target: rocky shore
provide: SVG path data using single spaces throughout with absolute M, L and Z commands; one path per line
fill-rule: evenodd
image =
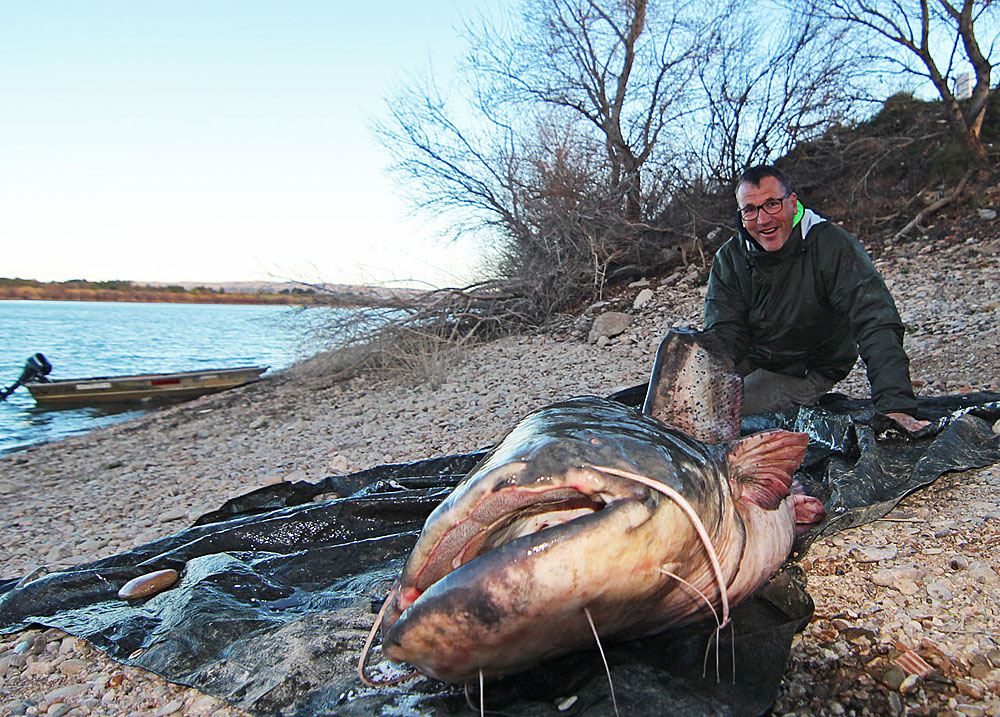
M 52 571 L 108 556 L 179 530 L 230 498 L 277 481 L 314 480 L 382 464 L 471 451 L 493 444 L 521 415 L 548 402 L 580 394 L 604 394 L 645 381 L 660 337 L 672 325 L 700 326 L 703 268 L 637 285 L 627 292 L 544 335 L 505 339 L 455 356 L 429 358 L 423 377 L 358 378 L 337 384 L 328 377 L 328 357 L 318 356 L 253 385 L 161 410 L 131 421 L 0 457 L 0 579 L 19 578 L 39 569 Z M 804 560 L 817 615 L 797 639 L 774 714 L 929 714 L 1000 715 L 1000 465 L 945 477 L 902 502 L 885 520 L 834 535 L 814 545 Z M 923 396 L 1000 388 L 1000 239 L 911 242 L 890 247 L 876 262 L 893 292 L 908 329 L 907 342 L 915 388 Z M 37 629 L 0 637 L 0 715 L 233 715 L 242 713 L 192 689 L 172 685 L 145 671 L 116 663 L 82 641 L 56 630 Z M 610 309 L 630 315 L 629 327 L 613 336 L 588 341 L 594 318 Z M 860 396 L 868 394 L 861 367 L 834 390 Z

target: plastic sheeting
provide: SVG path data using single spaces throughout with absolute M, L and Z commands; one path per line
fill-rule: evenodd
M 472 453 L 375 468 L 322 481 L 271 486 L 234 499 L 184 531 L 106 559 L 35 579 L 0 583 L 0 631 L 9 632 L 31 625 L 54 626 L 86 639 L 119 661 L 143 667 L 175 682 L 194 686 L 257 715 L 461 714 L 470 710 L 463 688 L 423 678 L 380 689 L 363 686 L 355 672 L 358 655 L 377 608 L 398 573 L 428 513 L 485 453 Z M 1000 441 L 990 428 L 1000 417 L 1000 394 L 977 393 L 921 400 L 919 416 L 935 422 L 921 437 L 908 439 L 866 402 L 830 394 L 821 406 L 746 418 L 744 433 L 775 426 L 808 432 L 812 441 L 798 478 L 827 504 L 828 519 L 797 542 L 799 553 L 816 537 L 882 517 L 904 496 L 946 473 L 1000 462 Z M 760 714 L 775 698 L 793 637 L 810 619 L 813 607 L 798 566 L 790 563 L 762 590 L 733 609 L 733 623 L 715 643 L 712 625 L 694 626 L 606 648 L 618 707 L 624 715 L 659 715 L 666 708 L 684 714 Z M 610 715 L 613 699 L 597 650 L 575 653 L 486 686 L 486 708 L 512 714 Z M 169 566 L 183 573 L 176 586 L 145 600 L 126 602 L 115 595 L 127 580 Z M 390 676 L 399 672 L 375 652 L 370 670 Z M 635 387 L 614 397 L 633 406 L 641 401 L 645 387 Z

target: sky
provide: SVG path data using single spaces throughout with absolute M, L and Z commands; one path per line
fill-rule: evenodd
M 289 279 L 311 282 L 368 283 L 419 281 L 439 286 L 468 283 L 478 257 L 472 241 L 448 242 L 429 217 L 415 216 L 385 171 L 390 159 L 371 131 L 375 120 L 387 117 L 386 100 L 409 78 L 433 66 L 435 76 L 446 82 L 465 46 L 459 35 L 462 21 L 504 0 L 281 0 L 174 0 L 167 2 L 140 0 L 3 0 L 0 15 L 0 276 L 51 281 L 70 279 L 199 282 Z

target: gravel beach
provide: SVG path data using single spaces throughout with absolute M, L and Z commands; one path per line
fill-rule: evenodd
M 334 382 L 324 373 L 324 356 L 313 358 L 250 386 L 153 412 L 138 419 L 0 457 L 0 579 L 19 578 L 41 567 L 51 571 L 108 556 L 177 531 L 230 498 L 278 481 L 316 480 L 373 466 L 476 450 L 492 444 L 524 413 L 553 401 L 580 394 L 604 394 L 645 381 L 660 337 L 673 325 L 700 326 L 704 269 L 632 286 L 627 292 L 544 335 L 510 338 L 472 349 L 427 368 L 440 384 L 403 377 Z M 774 714 L 917 714 L 1000 715 L 1000 465 L 942 477 L 932 486 L 905 499 L 885 520 L 836 534 L 813 545 L 803 562 L 817 607 L 814 620 L 797 639 Z M 924 396 L 1000 388 L 1000 239 L 909 242 L 889 248 L 876 260 L 904 318 L 915 390 Z M 56 630 L 37 629 L 0 637 L 0 715 L 234 715 L 243 713 L 193 689 L 172 685 L 146 671 L 116 663 L 83 641 Z M 587 341 L 593 317 L 612 308 L 632 316 L 631 327 L 600 344 Z M 833 390 L 864 397 L 869 390 L 861 367 Z M 900 658 L 935 669 L 927 678 L 912 676 L 895 662 Z

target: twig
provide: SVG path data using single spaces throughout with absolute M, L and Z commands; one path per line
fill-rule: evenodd
M 924 523 L 928 522 L 924 519 L 908 518 L 890 518 L 885 517 L 877 519 L 876 521 L 904 523 Z

